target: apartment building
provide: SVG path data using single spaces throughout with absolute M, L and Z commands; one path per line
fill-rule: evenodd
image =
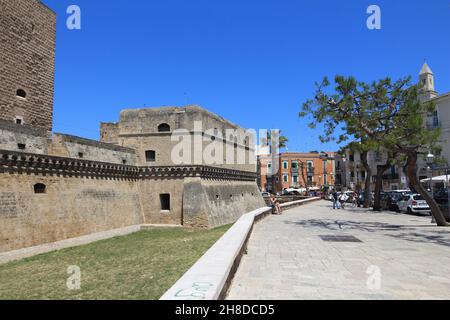
M 273 192 L 281 192 L 286 189 L 293 188 L 300 188 L 321 189 L 329 187 L 334 187 L 335 183 L 335 152 L 312 152 L 308 153 L 290 152 L 282 153 L 275 157 L 267 156 L 260 156 L 258 160 L 259 174 L 259 185 L 262 191 Z

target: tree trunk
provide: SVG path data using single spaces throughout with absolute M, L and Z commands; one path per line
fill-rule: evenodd
M 383 183 L 383 177 L 384 173 L 391 165 L 389 157 L 388 156 L 387 162 L 383 165 L 378 165 L 377 167 L 376 184 L 374 194 L 374 211 L 381 211 L 381 194 Z
M 438 226 L 449 226 L 444 216 L 441 211 L 439 206 L 436 202 L 423 187 L 420 183 L 419 179 L 418 179 L 416 170 L 417 166 L 417 159 L 418 157 L 417 152 L 409 152 L 407 155 L 407 160 L 406 173 L 409 179 L 411 185 L 427 202 L 432 210 L 432 214 L 435 219 Z
M 309 188 L 307 180 L 305 174 L 305 167 L 304 162 L 300 161 L 300 167 L 301 171 L 302 179 L 304 183 L 307 194 L 309 195 Z
M 364 208 L 370 208 L 370 179 L 372 174 L 371 169 L 368 163 L 368 152 L 366 151 L 361 154 L 361 160 L 365 169 L 366 173 L 365 181 L 364 196 Z
M 386 171 L 385 166 L 377 166 L 376 185 L 375 184 L 374 199 L 374 206 L 373 210 L 376 211 L 381 211 L 381 197 L 380 195 L 382 190 L 383 178 L 384 172 Z

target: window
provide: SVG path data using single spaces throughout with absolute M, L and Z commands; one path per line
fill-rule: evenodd
M 16 96 L 22 98 L 26 98 L 27 94 L 25 90 L 22 89 L 18 89 L 16 92 Z
M 46 192 L 46 186 L 44 184 L 40 183 L 34 185 L 34 193 L 37 194 L 45 194 Z
M 292 161 L 291 165 L 292 169 L 298 169 L 298 162 L 296 161 Z
M 294 185 L 295 184 L 299 183 L 298 182 L 298 176 L 297 175 L 293 175 L 292 177 Z
M 267 166 L 267 172 L 268 174 L 272 174 L 272 163 L 268 163 Z
M 79 159 L 80 158 L 84 158 L 84 153 L 80 152 L 78 154 Z
M 437 110 L 435 110 L 435 111 L 429 114 L 428 113 L 427 126 L 430 129 L 438 128 L 439 126 L 439 115 Z
M 124 165 L 127 164 L 127 160 L 123 159 L 122 162 Z
M 381 152 L 377 151 L 375 153 L 375 161 L 377 162 L 381 162 L 382 160 L 382 156 Z
M 314 172 L 314 165 L 313 161 L 307 161 L 307 172 L 311 174 L 315 173 Z
M 169 211 L 171 210 L 170 201 L 170 194 L 160 194 L 160 198 L 161 210 L 164 211 Z
M 284 183 L 288 183 L 289 181 L 289 176 L 286 174 L 284 174 L 283 177 L 283 181 Z
M 352 162 L 356 161 L 355 160 L 355 158 L 353 154 L 352 153 L 349 157 L 349 161 Z
M 155 162 L 156 160 L 156 152 L 153 150 L 148 150 L 145 152 L 146 162 Z
M 26 149 L 26 145 L 24 144 L 19 144 L 17 145 L 19 150 L 25 150 Z
M 287 170 L 288 168 L 288 161 L 283 161 L 283 169 Z
M 326 185 L 328 184 L 327 181 L 328 183 L 327 178 L 327 174 L 324 174 L 324 185 Z
M 170 125 L 166 124 L 168 123 L 162 123 L 164 124 L 160 124 L 158 127 L 158 132 L 170 132 L 171 130 Z
M 23 123 L 23 118 L 18 116 L 16 116 L 14 120 L 15 123 L 19 125 L 22 125 Z

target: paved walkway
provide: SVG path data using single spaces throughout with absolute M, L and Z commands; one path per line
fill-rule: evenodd
M 450 229 L 433 227 L 430 223 L 431 218 L 385 212 L 377 213 L 361 209 L 356 209 L 332 211 L 329 202 L 321 201 L 313 204 L 289 210 L 282 216 L 272 216 L 255 225 L 248 247 L 248 254 L 244 256 L 229 292 L 228 299 L 358 299 L 450 299 Z M 363 242 L 329 242 L 322 240 L 322 236 L 352 236 Z

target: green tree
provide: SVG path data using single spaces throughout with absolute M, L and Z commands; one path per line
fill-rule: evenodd
M 405 171 L 412 187 L 416 190 L 426 199 L 439 226 L 444 226 L 448 225 L 439 207 L 435 201 L 421 185 L 417 176 L 417 162 L 420 156 L 427 154 L 431 150 L 438 150 L 437 144 L 440 134 L 440 129 L 428 130 L 424 122 L 427 115 L 434 111 L 435 107 L 432 103 L 421 103 L 419 97 L 421 89 L 419 85 L 412 85 L 410 77 L 393 82 L 388 78 L 372 83 L 359 82 L 353 77 L 335 76 L 334 92 L 330 93 L 324 91 L 331 85 L 326 77 L 317 87 L 315 98 L 304 102 L 300 116 L 312 115 L 313 119 L 312 128 L 321 123 L 324 127 L 324 134 L 320 137 L 322 141 L 335 140 L 339 143 L 349 140 L 353 142 L 364 142 L 363 146 L 370 146 L 372 150 L 386 150 L 406 157 L 406 166 Z M 335 131 L 339 132 L 338 137 Z

